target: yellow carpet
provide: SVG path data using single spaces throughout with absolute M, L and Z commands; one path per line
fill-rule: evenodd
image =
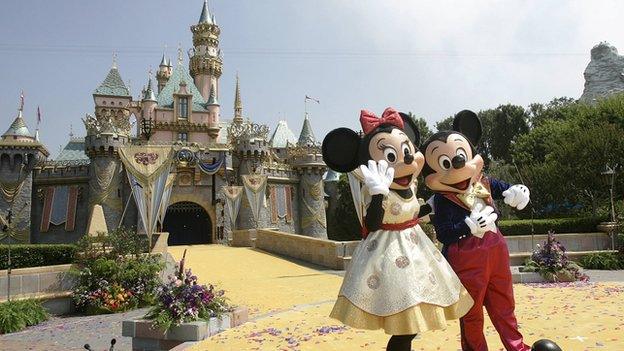
M 237 328 L 226 331 L 194 346 L 191 350 L 384 350 L 388 337 L 382 332 L 362 331 L 344 327 L 338 322 L 327 317 L 332 307 L 341 283 L 341 277 L 301 266 L 281 258 L 249 248 L 235 248 L 213 245 L 206 246 L 170 247 L 170 251 L 176 259 L 180 259 L 184 248 L 188 248 L 187 264 L 198 276 L 201 282 L 214 284 L 223 289 L 233 304 L 245 305 L 250 308 L 250 317 L 255 320 Z M 617 351 L 624 350 L 624 283 L 578 283 L 561 286 L 549 284 L 527 285 L 515 285 L 518 318 L 527 344 L 546 336 L 553 339 L 566 351 L 602 350 Z M 427 332 L 413 342 L 413 350 L 459 350 L 459 327 L 455 321 L 446 331 Z M 495 330 L 486 318 L 486 337 L 491 350 L 504 350 Z

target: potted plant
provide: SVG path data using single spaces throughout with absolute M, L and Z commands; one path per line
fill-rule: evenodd
M 536 249 L 526 263 L 522 271 L 529 271 L 538 272 L 546 281 L 553 282 L 561 282 L 584 281 L 588 281 L 588 276 L 581 272 L 581 268 L 567 257 L 565 248 L 555 237 L 553 231 L 549 231 L 547 239 L 542 246 L 538 245 Z
M 184 269 L 184 255 L 182 259 L 176 266 L 176 273 L 168 277 L 166 282 L 162 283 L 156 290 L 156 296 L 155 303 L 143 319 L 122 322 L 122 335 L 133 337 L 133 350 L 168 350 L 184 342 L 202 340 L 221 331 L 243 323 L 247 321 L 247 309 L 242 307 L 234 308 L 228 304 L 223 290 L 218 290 L 212 285 L 203 285 L 198 283 L 198 278 L 192 273 L 191 269 Z

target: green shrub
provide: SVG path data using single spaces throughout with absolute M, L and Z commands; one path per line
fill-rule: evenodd
M 505 236 L 524 235 L 529 235 L 532 233 L 531 228 L 533 226 L 535 234 L 547 234 L 550 230 L 560 233 L 574 233 L 597 232 L 596 226 L 605 219 L 598 217 L 578 217 L 576 218 L 563 218 L 545 219 L 523 220 L 502 220 L 498 222 L 498 227 Z
M 0 303 L 0 334 L 17 332 L 29 326 L 36 325 L 48 319 L 49 315 L 38 300 L 30 299 Z
M 599 253 L 593 253 L 583 257 L 579 260 L 579 264 L 585 269 L 608 270 L 615 270 L 624 269 L 624 260 L 617 253 L 605 252 Z
M 114 259 L 121 256 L 127 256 L 131 255 L 135 257 L 147 252 L 148 242 L 146 235 L 137 235 L 136 231 L 124 227 L 120 227 L 108 233 L 100 232 L 95 236 L 91 236 L 87 235 L 81 238 L 76 244 L 79 254 L 77 258 L 77 263 L 82 263 L 99 258 L 107 258 Z
M 111 313 L 120 312 L 139 307 L 148 305 L 154 302 L 155 290 L 160 282 L 159 273 L 164 267 L 162 258 L 158 255 L 151 255 L 143 253 L 148 248 L 146 237 L 125 228 L 120 228 L 106 235 L 102 233 L 97 236 L 86 236 L 77 243 L 80 252 L 77 267 L 70 272 L 77 278 L 77 284 L 73 292 L 73 299 L 78 310 L 90 314 Z
M 67 244 L 16 244 L 11 246 L 11 264 L 12 268 L 21 268 L 43 266 L 73 263 L 76 256 L 77 249 L 75 245 Z M 7 269 L 8 249 L 8 245 L 0 245 L 0 269 Z

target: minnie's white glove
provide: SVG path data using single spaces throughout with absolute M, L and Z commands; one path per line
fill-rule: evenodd
M 528 188 L 523 185 L 520 184 L 512 186 L 501 194 L 504 196 L 504 202 L 510 206 L 516 208 L 520 210 L 524 209 L 530 201 L 530 192 Z
M 394 168 L 388 167 L 388 163 L 382 159 L 378 162 L 369 159 L 367 167 L 361 164 L 360 169 L 364 178 L 364 182 L 368 189 L 370 195 L 388 195 L 390 186 L 394 178 Z
M 496 232 L 496 227 L 495 222 L 498 217 L 494 211 L 493 207 L 489 206 L 484 206 L 480 204 L 476 204 L 470 215 L 465 218 L 465 222 L 470 229 L 472 234 L 477 237 L 482 238 L 486 232 L 491 231 Z

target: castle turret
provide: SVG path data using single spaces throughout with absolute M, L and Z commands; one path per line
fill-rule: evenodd
M 141 121 L 138 122 L 141 123 L 142 119 L 154 119 L 155 115 L 154 110 L 157 105 L 157 101 L 152 87 L 152 83 L 151 72 L 150 73 L 147 86 L 143 93 L 141 104 Z
M 300 233 L 307 236 L 326 239 L 327 237 L 327 223 L 326 219 L 324 195 L 323 176 L 327 168 L 323 160 L 319 143 L 315 139 L 307 112 L 303 124 L 296 147 L 290 148 L 289 153 L 290 162 L 292 166 L 298 173 L 300 178 L 299 187 L 299 212 L 301 228 Z
M 49 154 L 45 147 L 37 141 L 27 126 L 23 116 L 23 101 L 15 118 L 5 133 L 1 135 L 0 147 L 0 215 L 4 222 L 10 210 L 12 214 L 9 236 L 0 241 L 4 243 L 9 241 L 23 243 L 30 243 L 32 225 L 31 220 L 32 205 L 33 168 L 46 159 Z
M 132 98 L 128 89 L 124 83 L 117 68 L 115 61 L 103 83 L 94 91 L 93 96 L 95 104 L 95 116 L 87 115 L 84 121 L 87 133 L 85 139 L 85 151 L 91 160 L 90 165 L 90 206 L 98 205 L 102 206 L 108 229 L 116 228 L 119 224 L 123 210 L 124 180 L 124 175 L 118 153 L 119 148 L 129 142 L 131 131 L 131 126 L 129 119 Z
M 206 106 L 206 108 L 210 115 L 210 119 L 213 120 L 219 120 L 220 109 L 220 105 L 216 96 L 216 92 L 213 85 L 211 88 L 211 90 Z
M 243 109 L 240 91 L 239 77 L 237 72 L 236 79 L 235 97 L 234 106 L 234 115 L 233 122 L 236 123 L 242 123 L 244 119 L 243 118 Z
M 171 76 L 172 72 L 172 68 L 171 61 L 166 58 L 164 52 L 161 61 L 159 65 L 159 68 L 156 74 L 156 78 L 158 83 L 158 92 L 159 94 L 168 81 Z
M 190 50 L 189 54 L 190 58 L 190 73 L 204 100 L 208 99 L 212 90 L 215 90 L 215 96 L 219 98 L 219 79 L 222 73 L 222 60 L 219 48 L 219 40 L 220 30 L 209 10 L 207 0 L 205 0 L 199 20 L 196 25 L 191 26 L 191 31 L 193 34 L 193 44 L 194 48 Z

